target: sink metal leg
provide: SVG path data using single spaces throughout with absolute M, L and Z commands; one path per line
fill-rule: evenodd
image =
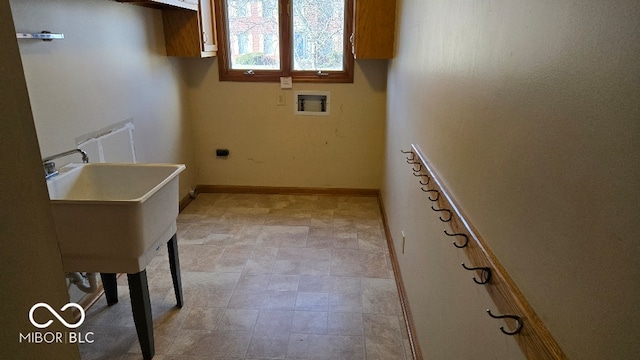
M 119 302 L 118 301 L 117 284 L 116 273 L 100 273 L 101 279 L 103 285 L 105 296 L 108 306 L 111 306 Z
M 178 308 L 182 308 L 183 304 L 183 296 L 181 280 L 179 260 L 178 251 L 177 236 L 175 233 L 167 243 L 169 259 L 170 268 L 173 282 L 176 299 Z
M 129 286 L 134 321 L 143 356 L 145 360 L 153 359 L 155 352 L 152 317 L 146 270 L 133 274 L 127 274 Z
M 127 274 L 133 315 L 136 330 L 144 359 L 148 360 L 152 359 L 155 354 L 155 350 L 153 330 L 153 322 L 146 270 L 142 270 L 141 272 L 133 274 Z M 175 233 L 167 243 L 170 267 L 174 288 L 177 304 L 180 309 L 183 305 L 183 296 L 178 251 L 177 236 Z M 116 275 L 115 273 L 100 273 L 108 306 L 118 303 Z

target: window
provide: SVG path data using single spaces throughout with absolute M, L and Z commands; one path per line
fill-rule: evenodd
M 218 26 L 219 42 L 218 61 L 221 80 L 234 81 L 253 81 L 278 82 L 282 76 L 291 76 L 295 82 L 353 82 L 353 59 L 348 38 L 352 32 L 352 18 L 353 0 L 218 0 Z

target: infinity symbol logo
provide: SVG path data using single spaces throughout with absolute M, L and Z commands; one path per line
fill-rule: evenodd
M 31 307 L 29 314 L 29 319 L 32 324 L 36 327 L 40 329 L 46 328 L 52 324 L 53 320 L 50 320 L 43 324 L 41 324 L 34 320 L 33 314 L 36 309 L 42 307 L 46 308 L 49 312 L 53 315 L 65 326 L 72 329 L 79 327 L 84 321 L 85 317 L 85 313 L 83 308 L 79 305 L 75 303 L 69 303 L 63 306 L 60 310 L 62 312 L 71 307 L 78 309 L 80 312 L 80 318 L 78 322 L 74 324 L 70 324 L 65 321 L 51 306 L 46 303 L 38 303 Z

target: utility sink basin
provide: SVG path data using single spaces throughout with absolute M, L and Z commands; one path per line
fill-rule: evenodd
M 137 273 L 143 271 L 158 249 L 176 233 L 176 220 L 179 209 L 178 176 L 186 167 L 181 164 L 136 164 L 90 163 L 86 164 L 70 164 L 60 169 L 60 174 L 46 181 L 48 188 L 62 257 L 64 270 L 68 272 Z

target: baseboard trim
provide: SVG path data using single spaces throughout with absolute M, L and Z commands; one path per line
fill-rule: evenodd
M 334 188 L 324 188 L 292 187 L 249 186 L 221 185 L 196 185 L 196 192 L 201 193 L 238 193 L 259 194 L 310 195 L 336 195 L 359 196 L 379 197 L 379 189 Z
M 190 204 L 193 199 L 190 195 L 188 195 L 186 196 L 180 200 L 179 205 L 179 212 L 181 212 Z
M 380 193 L 378 197 L 380 207 L 389 254 L 399 296 L 401 308 L 407 332 L 410 348 L 412 355 L 412 359 L 417 360 L 423 360 L 422 352 L 416 337 L 416 332 L 410 308 L 406 291 L 403 282 L 399 264 L 393 241 L 388 223 L 383 200 Z

